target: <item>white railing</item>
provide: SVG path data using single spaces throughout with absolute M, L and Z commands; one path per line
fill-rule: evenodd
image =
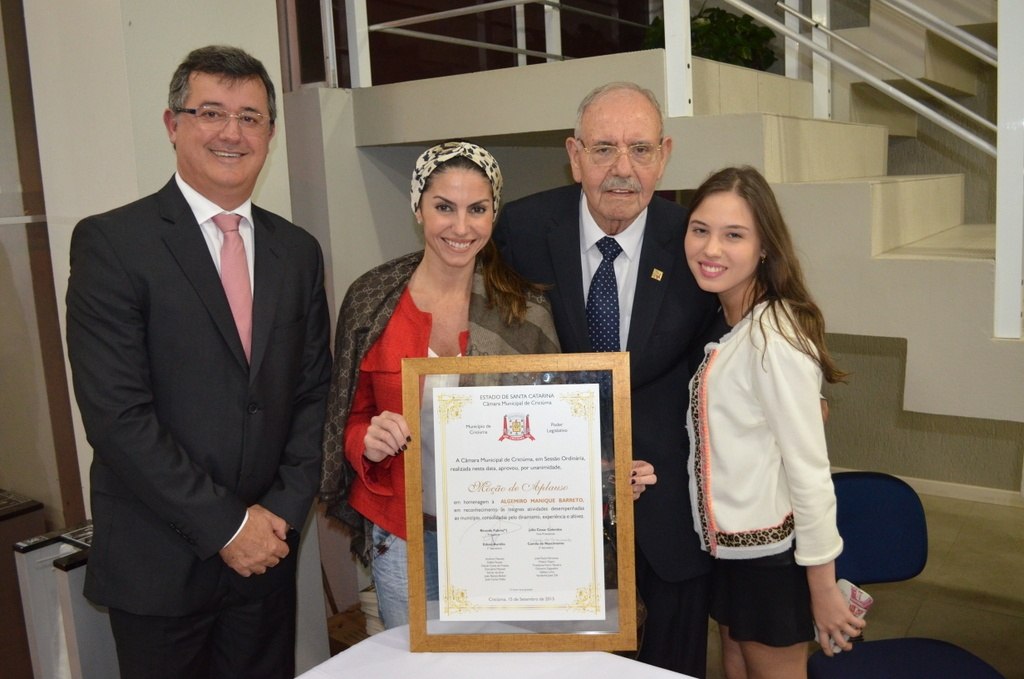
M 954 103 L 953 108 L 987 129 L 997 132 L 998 148 L 957 122 L 941 115 L 849 61 L 831 53 L 825 41 L 839 37 L 828 30 L 827 8 L 820 7 L 827 0 L 812 0 L 813 18 L 801 17 L 813 24 L 813 41 L 799 34 L 793 25 L 786 26 L 741 0 L 723 0 L 787 37 L 787 44 L 794 42 L 850 71 L 880 91 L 996 159 L 996 232 L 993 335 L 1000 339 L 1021 339 L 1024 334 L 1021 315 L 1024 308 L 1024 92 L 1019 85 L 1019 66 L 1024 66 L 1024 46 L 1014 32 L 1024 18 L 1024 2 L 1003 2 L 1000 7 L 998 37 L 1003 66 L 998 72 L 997 94 L 998 110 L 995 125 Z M 906 0 L 878 0 L 882 3 L 992 66 L 999 68 L 998 51 L 974 36 L 944 21 Z M 825 87 L 816 68 L 812 76 L 816 96 Z M 797 3 L 793 0 L 781 2 L 788 19 Z M 815 114 L 821 115 L 816 97 Z M 786 67 L 797 64 L 793 56 Z M 876 63 L 882 60 L 869 56 Z
M 929 85 L 922 80 L 889 63 L 858 46 L 853 42 L 836 33 L 820 22 L 803 14 L 779 0 L 775 5 L 779 8 L 828 36 L 830 40 L 840 43 L 860 56 L 882 67 L 948 107 L 956 111 L 980 126 L 992 132 L 997 132 L 997 126 L 973 111 L 965 107 L 937 89 Z M 995 153 L 994 146 L 991 150 L 993 157 Z M 787 29 L 792 29 L 787 23 Z
M 915 22 L 940 35 L 960 48 L 966 51 L 992 66 L 997 67 L 997 52 L 995 48 L 960 28 L 949 24 L 926 10 L 906 0 L 876 0 Z
M 850 61 L 832 52 L 828 46 L 824 46 L 791 29 L 763 12 L 753 7 L 743 0 L 724 0 L 722 1 L 737 8 L 790 39 L 806 47 L 816 55 L 822 57 L 852 73 L 883 93 L 991 156 L 997 157 L 996 147 L 956 122 L 939 114 L 905 93 Z
M 995 313 L 994 334 L 997 338 L 1018 339 L 1022 337 L 1021 311 L 1024 304 L 1024 90 L 1020 83 L 1020 74 L 1024 65 L 1024 43 L 1017 34 L 1020 26 L 1024 25 L 1024 2 L 1003 1 L 999 6 L 998 42 L 1002 65 L 997 74 L 997 115 L 999 151 L 996 174 L 996 233 L 994 309 Z
M 796 13 L 800 0 L 782 0 L 786 24 L 740 0 L 722 0 L 786 37 L 786 73 L 792 77 L 797 74 L 801 47 L 810 53 L 815 117 L 831 118 L 831 65 L 846 69 L 888 96 L 997 160 L 996 195 L 996 242 L 993 334 L 998 338 L 1021 339 L 1024 302 L 1024 90 L 1017 81 L 1024 62 L 1024 45 L 1012 31 L 1024 23 L 1024 2 L 1000 2 L 999 42 L 1003 65 L 998 74 L 998 119 L 994 125 L 923 83 L 917 83 L 927 93 L 983 128 L 997 133 L 998 147 L 955 121 L 940 114 L 852 62 L 831 52 L 830 40 L 843 40 L 829 29 L 829 0 L 811 0 L 811 18 Z M 560 11 L 580 12 L 623 24 L 637 24 L 562 4 L 557 0 L 496 0 L 458 9 L 372 25 L 367 24 L 366 0 L 345 0 L 352 87 L 368 87 L 372 82 L 368 36 L 377 31 L 516 54 L 520 65 L 525 65 L 527 55 L 552 60 L 563 60 L 560 36 Z M 673 117 L 693 115 L 689 0 L 664 0 L 663 5 L 666 53 L 666 115 Z M 516 46 L 505 46 L 411 30 L 405 26 L 514 7 Z M 997 50 L 962 30 L 950 25 L 905 0 L 878 0 L 991 65 L 998 66 Z M 543 4 L 545 15 L 545 52 L 532 51 L 525 48 L 524 5 Z M 328 84 L 338 86 L 332 0 L 321 0 Z M 800 20 L 811 24 L 811 39 L 799 32 Z M 880 60 L 853 45 L 854 51 L 879 64 Z M 882 61 L 884 67 L 911 81 L 915 81 Z
M 368 24 L 365 0 L 345 0 L 352 88 L 372 86 L 369 37 L 374 32 L 392 33 L 421 39 L 516 54 L 520 65 L 525 65 L 527 55 L 553 61 L 568 59 L 562 52 L 560 12 L 569 12 L 597 18 L 622 25 L 646 29 L 645 25 L 563 4 L 558 0 L 501 0 L 375 24 Z M 666 28 L 666 113 L 670 116 L 692 116 L 692 68 L 691 63 L 688 0 L 664 0 L 663 9 Z M 514 7 L 515 47 L 410 30 L 405 27 L 429 22 Z M 525 49 L 525 6 L 532 4 L 544 6 L 545 52 Z M 333 12 L 331 0 L 320 0 L 324 24 L 332 26 L 330 39 L 325 29 L 325 54 L 327 78 L 329 86 L 338 86 L 333 33 Z
M 369 66 L 369 35 L 375 32 L 388 33 L 445 43 L 516 54 L 520 57 L 519 65 L 525 65 L 525 56 L 532 56 L 554 61 L 567 59 L 562 53 L 561 44 L 560 12 L 564 11 L 598 18 L 623 25 L 646 29 L 645 25 L 583 9 L 564 5 L 558 0 L 497 0 L 455 9 L 413 16 L 387 22 L 368 24 L 366 16 L 366 0 L 346 0 L 346 9 L 350 50 L 350 57 L 353 61 L 352 75 L 352 87 L 366 87 L 372 85 L 372 76 Z M 436 21 L 510 8 L 514 10 L 514 22 L 517 41 L 515 47 L 418 31 L 410 30 L 405 27 Z M 545 16 L 545 52 L 525 49 L 525 20 L 524 5 L 543 5 Z M 327 0 L 321 2 L 321 6 L 333 4 Z

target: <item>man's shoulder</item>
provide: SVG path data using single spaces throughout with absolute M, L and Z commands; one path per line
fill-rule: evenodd
M 581 189 L 578 184 L 574 184 L 532 194 L 511 202 L 502 209 L 494 233 L 494 239 L 505 255 L 507 242 L 515 241 L 521 244 L 532 239 L 544 237 L 553 229 L 563 229 L 578 224 Z
M 282 216 L 253 204 L 252 209 L 253 220 L 257 225 L 261 224 L 272 232 L 278 241 L 296 246 L 319 247 L 319 242 L 307 229 L 292 222 Z
M 553 205 L 572 205 L 578 203 L 581 189 L 577 183 L 569 185 L 546 190 L 528 195 L 508 203 L 505 209 L 515 211 L 522 210 L 526 211 L 535 210 L 550 210 Z
M 254 202 L 252 205 L 252 213 L 254 221 L 258 222 L 262 221 L 275 229 L 280 229 L 289 235 L 294 235 L 298 236 L 302 234 L 309 235 L 308 231 L 280 215 L 271 211 L 258 206 Z
M 135 233 L 139 231 L 138 226 L 159 219 L 161 212 L 159 191 L 103 212 L 87 216 L 81 219 L 76 226 L 76 231 L 95 230 L 118 233 L 124 231 Z
M 649 204 L 649 217 L 658 220 L 667 220 L 676 223 L 681 222 L 686 219 L 687 209 L 676 202 L 655 194 Z

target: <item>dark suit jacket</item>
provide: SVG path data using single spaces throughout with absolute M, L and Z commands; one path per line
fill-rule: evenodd
M 685 464 L 689 452 L 685 421 L 693 356 L 701 351 L 718 304 L 713 296 L 698 289 L 684 259 L 685 210 L 674 203 L 655 196 L 650 205 L 640 259 L 627 348 L 631 366 L 633 457 L 653 463 L 659 482 L 647 489 L 635 505 L 635 532 L 638 545 L 663 581 L 680 581 L 709 571 L 708 558 L 701 552 L 692 522 Z M 581 187 L 574 185 L 527 196 L 504 207 L 493 237 L 506 261 L 528 280 L 551 286 L 548 293 L 563 352 L 591 352 L 585 313 L 579 233 Z M 661 272 L 660 281 L 653 275 L 655 268 Z
M 90 477 L 94 534 L 84 590 L 93 602 L 143 615 L 183 615 L 207 606 L 222 576 L 245 595 L 254 597 L 293 583 L 297 533 L 292 531 L 290 556 L 264 575 L 240 578 L 217 555 L 239 527 L 248 506 L 257 502 L 300 529 L 318 487 L 321 433 L 330 368 L 328 315 L 324 291 L 322 254 L 314 237 L 278 216 L 253 206 L 255 255 L 252 362 L 248 365 L 214 262 L 193 214 L 173 179 L 159 193 L 78 223 L 71 241 L 71 270 L 67 299 L 67 339 L 75 392 L 94 457 Z

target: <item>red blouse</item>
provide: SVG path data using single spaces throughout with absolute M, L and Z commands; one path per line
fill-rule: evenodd
M 402 413 L 402 388 L 401 359 L 427 356 L 432 323 L 432 314 L 418 310 L 407 288 L 403 293 L 383 333 L 367 352 L 361 364 L 351 410 L 345 429 L 345 455 L 358 474 L 352 485 L 349 502 L 360 514 L 391 533 L 406 540 L 404 459 L 402 455 L 390 456 L 379 462 L 372 462 L 364 456 L 364 438 L 372 417 L 386 410 Z M 464 355 L 468 344 L 468 331 L 460 334 L 460 350 Z

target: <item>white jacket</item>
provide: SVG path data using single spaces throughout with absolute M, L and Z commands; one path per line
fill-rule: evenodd
M 766 312 L 767 303 L 759 304 L 718 342 L 705 347 L 705 359 L 690 382 L 690 404 L 687 420 L 691 449 L 688 463 L 693 520 L 704 550 L 718 558 L 737 559 L 755 558 L 785 552 L 796 541 L 795 561 L 804 566 L 828 563 L 839 555 L 843 544 L 836 527 L 836 504 L 827 453 L 820 403 L 822 374 L 818 363 L 786 340 L 796 332 L 787 320 Z

